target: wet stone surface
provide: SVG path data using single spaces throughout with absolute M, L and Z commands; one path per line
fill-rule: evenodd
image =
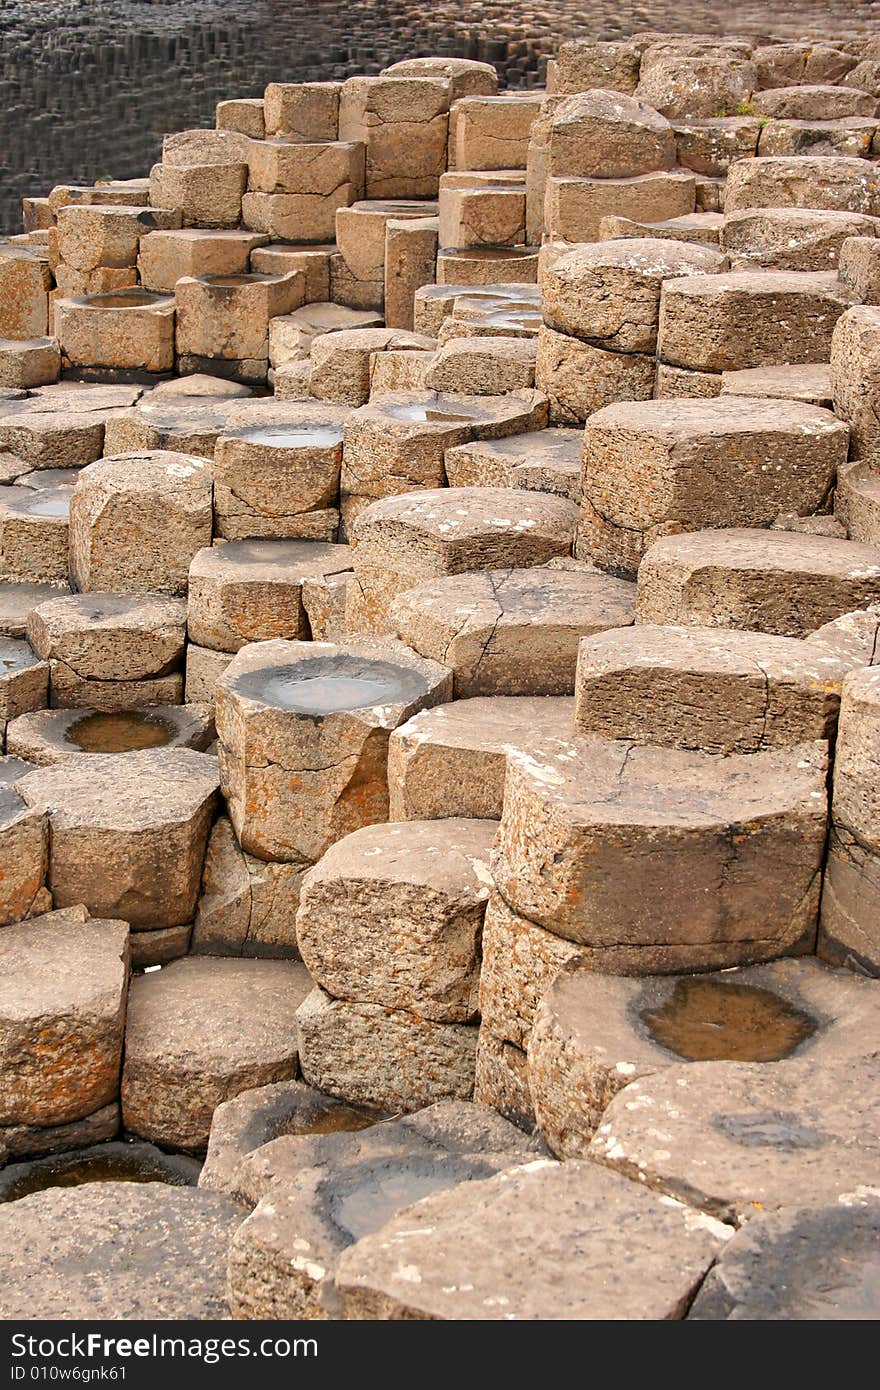
M 817 1029 L 816 1021 L 769 990 L 747 985 L 720 982 L 698 977 L 678 979 L 670 996 L 661 1005 L 640 1010 L 639 1015 L 649 1034 L 657 1043 L 685 1060 L 700 1061 L 722 1060 L 748 1062 L 777 1061 L 789 1055 Z
M 327 714 L 416 699 L 423 689 L 423 684 L 416 673 L 381 662 L 366 662 L 354 657 L 336 656 L 316 659 L 292 668 L 282 666 L 244 673 L 236 679 L 235 686 L 240 695 L 305 716 L 319 718 Z
M 167 1154 L 150 1144 L 111 1142 L 30 1161 L 10 1164 L 0 1171 L 0 1202 L 12 1202 L 50 1188 L 60 1188 L 107 1182 L 163 1182 L 175 1186 L 194 1186 L 198 1180 L 200 1166 L 197 1161 L 180 1154 Z

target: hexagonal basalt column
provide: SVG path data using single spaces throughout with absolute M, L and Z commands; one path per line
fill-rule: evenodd
M 55 302 L 55 330 L 60 344 L 63 365 L 69 367 L 102 368 L 159 373 L 170 371 L 174 365 L 174 340 L 175 306 L 172 298 L 137 288 L 132 288 L 91 295 L 78 299 L 60 299 Z
M 216 359 L 225 364 L 226 373 L 245 381 L 265 382 L 269 353 L 269 321 L 273 316 L 287 314 L 302 304 L 304 295 L 304 277 L 300 272 L 292 271 L 279 275 L 255 273 L 185 277 L 175 284 L 177 315 L 176 347 L 181 371 L 211 370 L 211 363 Z
M 362 826 L 388 818 L 387 755 L 389 733 L 419 709 L 451 697 L 451 677 L 444 667 L 422 659 L 394 640 L 357 639 L 340 644 L 273 641 L 244 647 L 223 674 L 218 685 L 216 718 L 219 737 L 222 783 L 235 831 L 244 849 L 262 858 L 310 863 L 316 861 L 334 840 Z
M 341 506 L 344 523 L 349 530 L 362 511 L 374 501 L 423 488 L 437 488 L 446 484 L 444 457 L 446 449 L 477 438 L 495 438 L 538 428 L 546 422 L 546 402 L 537 393 L 527 390 L 506 396 L 478 398 L 441 392 L 388 392 L 351 414 L 346 424 L 341 485 Z
M 186 627 L 186 609 L 183 600 L 155 595 L 131 596 L 121 594 L 93 593 L 58 597 L 37 606 L 28 616 L 28 635 L 35 652 L 50 664 L 51 704 L 56 707 L 86 707 L 107 711 L 123 710 L 142 705 L 179 702 L 183 692 L 182 664 Z
M 14 486 L 0 488 L 0 577 L 3 581 L 63 583 L 67 581 L 69 512 L 73 489 L 68 486 L 36 489 Z
M 566 499 L 512 488 L 463 488 L 428 490 L 376 502 L 361 515 L 352 537 L 355 577 L 348 591 L 346 614 L 350 630 L 381 632 L 391 630 L 391 606 L 396 595 L 436 577 L 479 569 L 528 568 L 569 553 L 577 507 Z
M 108 420 L 105 430 L 104 454 L 108 456 L 158 450 L 213 458 L 217 440 L 224 431 L 228 417 L 242 406 L 239 400 L 216 397 L 174 396 L 153 396 L 152 391 L 133 407 L 120 411 Z
M 584 738 L 566 748 L 509 755 L 494 877 L 505 902 L 524 918 L 591 949 L 593 964 L 620 974 L 702 969 L 760 960 L 813 948 L 827 819 L 826 788 L 827 745 L 822 741 L 787 750 L 728 757 Z
M 279 541 L 243 540 L 206 548 L 197 554 L 190 568 L 188 603 L 188 629 L 191 642 L 216 651 L 234 653 L 248 643 L 280 638 L 308 640 L 310 626 L 304 603 L 304 584 L 309 580 L 319 580 L 351 572 L 350 548 L 316 541 Z
M 367 197 L 424 198 L 436 195 L 440 174 L 445 170 L 450 90 L 447 81 L 426 77 L 380 77 L 350 77 L 342 86 L 339 107 L 339 138 L 344 141 L 358 141 L 364 143 L 366 153 L 365 186 Z
M 157 748 L 144 751 L 99 755 L 29 772 L 16 785 L 26 804 L 49 814 L 51 831 L 49 882 L 57 907 L 84 903 L 99 916 L 123 918 L 137 931 L 153 931 L 191 922 L 195 907 L 207 837 L 215 805 L 218 780 L 216 761 L 207 755 L 183 748 Z
M 39 766 L 53 766 L 73 759 L 103 754 L 129 752 L 153 748 L 183 747 L 203 751 L 214 738 L 213 722 L 205 706 L 157 705 L 149 708 L 106 711 L 86 707 L 32 711 L 12 721 L 7 731 L 7 745 L 10 752 Z
M 338 499 L 342 452 L 343 427 L 350 412 L 336 405 L 256 402 L 231 414 L 215 451 L 215 509 L 218 533 L 228 539 L 267 537 L 332 541 L 338 524 Z
M 18 757 L 9 756 L 0 758 L 0 856 L 4 872 L 0 880 L 0 927 L 44 912 L 51 907 L 51 898 L 45 887 L 48 864 L 49 832 L 47 817 L 44 812 L 29 807 L 14 789 L 14 784 L 33 769 L 33 765 Z
M 179 593 L 186 591 L 189 566 L 195 553 L 210 543 L 212 535 L 212 469 L 204 459 L 172 452 L 129 453 L 101 460 L 84 470 L 77 482 L 71 506 L 70 531 L 70 564 L 73 583 L 84 591 Z

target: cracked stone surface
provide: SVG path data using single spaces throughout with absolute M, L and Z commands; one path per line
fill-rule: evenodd
M 49 840 L 48 819 L 43 811 L 30 808 L 15 789 L 15 783 L 35 766 L 17 756 L 0 757 L 0 859 L 4 868 L 0 880 L 0 926 L 42 914 L 51 907 L 51 897 L 45 885 L 48 870 Z
M 198 1152 L 207 1146 L 213 1112 L 219 1104 L 251 1088 L 296 1077 L 298 1066 L 298 1031 L 294 1012 L 312 985 L 303 966 L 294 962 L 190 958 L 175 962 L 156 973 L 135 978 L 130 992 L 121 1094 L 125 1129 L 164 1146 Z
M 230 1238 L 244 1215 L 243 1209 L 222 1194 L 170 1186 L 166 1183 L 101 1182 L 40 1192 L 4 1206 L 0 1212 L 4 1248 L 0 1310 L 4 1318 L 42 1318 L 219 1319 L 228 1317 L 224 1265 Z
M 550 427 L 500 440 L 476 441 L 445 449 L 446 476 L 451 487 L 472 486 L 508 486 L 548 492 L 580 502 L 582 435 L 574 429 Z
M 207 845 L 201 889 L 193 925 L 192 950 L 194 954 L 268 957 L 297 956 L 296 914 L 305 870 L 301 865 L 267 862 L 243 851 L 237 841 L 230 820 L 221 815 L 212 827 Z
M 729 757 L 635 745 L 622 740 L 576 739 L 566 746 L 509 755 L 502 815 L 492 867 L 497 887 L 507 903 L 528 920 L 593 950 L 596 968 L 635 974 L 718 967 L 813 949 L 827 817 L 827 745 L 820 741 L 788 750 Z
M 579 645 L 574 724 L 580 734 L 719 753 L 750 753 L 833 737 L 848 662 L 820 646 L 793 638 L 713 628 L 641 625 L 616 629 L 583 638 Z
M 388 758 L 389 818 L 395 820 L 428 820 L 453 815 L 499 820 L 501 813 L 508 750 L 525 749 L 555 737 L 561 745 L 571 738 L 573 702 L 566 697 L 493 696 L 460 700 L 419 712 L 391 733 Z
M 298 945 L 313 980 L 335 998 L 412 1010 L 422 1018 L 445 1022 L 472 1021 L 477 1009 L 480 974 L 480 940 L 491 883 L 488 861 L 496 826 L 492 820 L 443 819 L 366 827 L 336 842 L 304 877 L 296 923 Z
M 0 935 L 0 1071 L 2 1075 L 1 1126 L 56 1126 L 80 1120 L 114 1101 L 118 1095 L 128 979 L 128 927 L 124 921 L 91 920 L 85 908 L 78 907 L 38 917 L 29 922 L 4 927 Z
M 261 857 L 308 864 L 316 861 L 335 840 L 361 826 L 388 818 L 387 755 L 389 732 L 423 707 L 450 698 L 452 677 L 444 667 L 415 655 L 403 644 L 390 639 L 357 637 L 338 644 L 273 641 L 253 644 L 240 651 L 218 681 L 216 718 L 220 747 L 221 782 L 236 835 L 244 849 Z
M 495 1173 L 524 1161 L 534 1151 L 528 1140 L 501 1117 L 475 1106 L 447 1101 L 396 1121 L 374 1125 L 355 1134 L 304 1135 L 279 1139 L 254 1155 L 274 1177 L 258 1206 L 239 1231 L 230 1249 L 229 1270 L 230 1302 L 235 1316 L 252 1319 L 269 1317 L 330 1318 L 341 1316 L 334 1275 L 344 1251 L 382 1226 L 413 1201 Z
M 192 921 L 208 832 L 213 815 L 219 778 L 215 759 L 187 748 L 162 748 L 118 754 L 99 754 L 27 773 L 15 787 L 25 803 L 48 816 L 51 832 L 48 885 L 57 908 L 84 903 L 95 916 L 123 918 L 136 930 L 161 929 Z
M 567 695 L 573 693 L 579 639 L 608 627 L 619 628 L 633 621 L 635 589 L 631 583 L 605 575 L 536 567 L 531 569 L 495 570 L 443 577 L 403 593 L 393 603 L 391 612 L 397 635 L 422 655 L 438 661 L 452 669 L 456 699 L 477 696 Z
M 731 1234 L 720 1222 L 645 1190 L 590 1162 L 561 1165 L 540 1158 L 483 1181 L 474 1181 L 427 1198 L 362 1239 L 341 1258 L 337 1278 L 345 1317 L 358 1319 L 526 1320 L 683 1319 L 693 1294 Z
M 821 1071 L 808 1059 L 773 1063 L 701 1062 L 672 1067 L 634 1081 L 611 1102 L 590 1147 L 590 1156 L 639 1181 L 684 1200 L 737 1225 L 760 1211 L 786 1207 L 795 1192 L 800 1202 L 811 1207 L 857 1199 L 861 1189 L 876 1186 L 878 1150 L 876 1112 L 877 1058 L 828 1058 Z
M 635 1080 L 687 1062 L 715 1061 L 774 1062 L 781 1057 L 809 1061 L 820 1074 L 825 1066 L 849 1057 L 858 1065 L 870 1049 L 880 1003 L 876 988 L 867 981 L 808 959 L 784 960 L 717 974 L 655 977 L 643 980 L 599 974 L 574 963 L 564 969 L 539 1001 L 528 1048 L 529 1085 L 539 1126 L 550 1149 L 560 1158 L 587 1157 L 592 1139 L 612 1098 Z
M 213 719 L 207 705 L 158 705 L 136 710 L 109 711 L 86 707 L 34 711 L 11 721 L 7 728 L 7 750 L 37 766 L 53 766 L 73 759 L 98 755 L 106 752 L 109 746 L 121 752 L 153 747 L 181 747 L 203 752 L 214 739 Z

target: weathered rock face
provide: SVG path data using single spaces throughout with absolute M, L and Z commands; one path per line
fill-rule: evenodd
M 193 954 L 269 957 L 297 956 L 296 917 L 304 869 L 296 864 L 273 863 L 258 859 L 242 850 L 236 839 L 231 823 L 226 817 L 220 817 L 212 828 L 206 851 L 202 885 L 193 926 L 192 947 Z
M 730 1235 L 722 1224 L 589 1163 L 561 1165 L 538 1159 L 485 1181 L 475 1182 L 427 1198 L 373 1234 L 366 1235 L 340 1259 L 337 1281 L 345 1317 L 360 1319 L 534 1320 L 581 1319 L 666 1319 L 683 1317 L 693 1292 Z M 536 1262 L 542 1271 L 557 1270 L 557 1276 L 535 1279 Z M 580 1252 L 574 1271 L 569 1256 L 573 1248 Z
M 828 1059 L 819 1071 L 809 1059 L 763 1064 L 732 1062 L 702 1062 L 670 1068 L 632 1082 L 610 1105 L 590 1146 L 590 1155 L 628 1175 L 640 1171 L 650 1186 L 680 1196 L 725 1219 L 739 1223 L 758 1209 L 770 1210 L 790 1205 L 792 1193 L 811 1206 L 845 1202 L 873 1183 L 877 1160 L 877 1137 L 868 1097 L 876 1081 L 876 1059 Z
M 185 747 L 99 755 L 29 772 L 16 786 L 24 802 L 49 816 L 51 835 L 48 882 L 56 906 L 69 907 L 83 903 L 97 916 L 123 918 L 136 930 L 157 930 L 192 921 L 218 783 L 216 760 Z
M 596 965 L 626 974 L 739 963 L 812 948 L 826 823 L 826 746 L 819 742 L 792 750 L 728 758 L 600 740 L 582 740 L 566 749 L 509 756 L 494 875 L 501 895 L 522 916 L 594 951 Z M 651 885 L 664 884 L 661 898 Z
M 221 1102 L 254 1087 L 295 1077 L 298 1065 L 298 1044 L 295 1011 L 311 986 L 303 966 L 289 962 L 191 959 L 176 962 L 154 975 L 146 975 L 134 981 L 130 996 L 122 1086 L 124 1127 L 132 1132 L 169 1147 L 199 1152 L 207 1146 L 213 1112 Z
M 411 1116 L 349 1134 L 301 1135 L 277 1140 L 253 1156 L 274 1178 L 256 1209 L 243 1226 L 230 1250 L 229 1283 L 234 1314 L 245 1318 L 284 1317 L 325 1318 L 339 1316 L 340 1308 L 335 1282 L 336 1269 L 345 1250 L 380 1226 L 413 1201 L 504 1170 L 528 1159 L 534 1151 L 528 1141 L 503 1119 L 477 1107 L 460 1103 L 437 1104 Z
M 407 647 L 390 639 L 358 638 L 337 645 L 326 643 L 262 642 L 243 648 L 219 680 L 216 716 L 220 747 L 222 785 L 237 836 L 244 849 L 261 857 L 308 864 L 316 861 L 335 839 L 363 826 L 387 817 L 387 749 L 390 730 L 427 705 L 445 700 L 451 693 L 451 677 L 445 668 L 416 656 Z
M 772 1063 L 782 1059 L 810 1059 L 819 1072 L 828 1063 L 847 1055 L 859 1063 L 869 1049 L 878 1002 L 873 986 L 843 971 L 831 970 L 806 957 L 716 974 L 638 979 L 602 975 L 573 964 L 561 972 L 538 1005 L 528 1049 L 529 1084 L 540 1129 L 551 1150 L 561 1158 L 588 1157 L 591 1140 L 615 1094 L 635 1080 L 687 1062 L 726 1061 Z
M 4 1251 L 0 1309 L 5 1319 L 88 1317 L 146 1319 L 218 1319 L 228 1316 L 225 1282 L 225 1257 L 230 1238 L 243 1217 L 243 1209 L 223 1194 L 169 1186 L 162 1182 L 98 1182 L 40 1192 L 4 1206 L 0 1212 Z
M 0 880 L 0 926 L 21 921 L 47 911 L 51 906 L 51 898 L 45 886 L 48 867 L 49 830 L 47 817 L 41 810 L 30 808 L 13 787 L 34 765 L 16 756 L 0 758 L 0 854 L 4 871 Z
M 122 921 L 91 921 L 84 908 L 72 908 L 3 929 L 0 935 L 0 1077 L 0 1127 L 0 1137 L 6 1138 L 5 1127 L 56 1127 L 90 1116 L 115 1100 L 118 1094 L 128 976 L 128 926 Z
M 297 918 L 297 940 L 313 980 L 336 998 L 413 1010 L 420 1018 L 446 1022 L 467 1022 L 476 1012 L 479 977 L 479 942 L 491 878 L 488 863 L 495 822 L 452 819 L 366 827 L 332 846 L 304 878 Z

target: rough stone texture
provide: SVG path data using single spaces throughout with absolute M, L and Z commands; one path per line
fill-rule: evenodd
M 134 409 L 117 411 L 108 421 L 105 433 L 105 453 L 110 456 L 156 450 L 176 452 L 208 459 L 213 459 L 217 440 L 224 431 L 228 418 L 239 406 L 239 401 L 225 393 L 220 397 L 200 395 L 165 396 L 151 392 Z
M 877 118 L 856 116 L 835 120 L 813 119 L 801 120 L 780 120 L 763 118 L 757 153 L 762 157 L 775 156 L 868 158 L 877 128 Z
M 683 1318 L 694 1292 L 731 1233 L 719 1223 L 680 1204 L 672 1203 L 591 1163 L 561 1165 L 540 1158 L 495 1177 L 432 1196 L 394 1218 L 380 1230 L 361 1239 L 340 1261 L 337 1282 L 346 1318 L 393 1320 L 650 1320 Z
M 679 243 L 648 237 L 599 242 L 577 248 L 555 260 L 544 275 L 542 285 L 542 307 L 545 321 L 551 329 L 624 353 L 651 353 L 656 347 L 662 281 L 696 275 L 712 274 L 727 267 L 723 255 L 705 246 Z
M 877 1311 L 872 1286 L 877 1241 L 880 1234 L 880 1207 L 867 1191 L 863 1196 L 823 1207 L 786 1207 L 767 1215 L 757 1214 L 727 1246 L 700 1289 L 687 1317 L 694 1320 L 874 1320 Z
M 494 1036 L 485 1026 L 481 1026 L 478 1036 L 474 1086 L 474 1103 L 490 1107 L 528 1134 L 535 1129 L 535 1116 L 528 1085 L 526 1054 L 523 1050 Z
M 877 98 L 850 86 L 804 83 L 796 85 L 766 88 L 754 94 L 753 103 L 758 113 L 780 119 L 809 119 L 814 118 L 837 119 L 854 116 L 876 116 Z
M 624 973 L 720 967 L 811 949 L 814 940 L 826 822 L 826 744 L 809 744 L 790 750 L 727 758 L 600 739 L 579 739 L 567 748 L 509 754 L 503 808 L 492 871 L 499 891 L 512 908 L 531 921 L 594 950 L 596 967 Z
M 835 736 L 841 688 L 849 663 L 825 651 L 792 638 L 711 628 L 640 625 L 586 636 L 579 645 L 574 725 L 581 734 L 718 753 L 752 753 Z
M 721 372 L 720 394 L 775 398 L 799 401 L 831 410 L 833 403 L 830 366 L 824 362 L 815 364 L 781 365 Z
M 793 532 L 733 529 L 667 537 L 654 543 L 640 564 L 636 621 L 643 623 L 739 628 L 801 638 L 842 614 L 880 600 L 880 549 L 847 541 Z
M 394 350 L 431 350 L 435 341 L 422 335 L 385 328 L 365 328 L 339 331 L 319 336 L 312 345 L 309 387 L 312 395 L 322 400 L 355 407 L 365 405 L 370 398 L 373 367 L 376 354 Z
M 592 242 L 598 240 L 601 221 L 605 215 L 615 214 L 649 222 L 661 221 L 694 212 L 696 193 L 695 177 L 690 171 L 673 170 L 615 179 L 547 176 L 544 214 L 545 230 L 550 237 L 571 242 Z
M 831 381 L 835 409 L 851 426 L 851 457 L 874 467 L 880 466 L 880 422 L 877 411 L 877 396 L 880 389 L 880 308 L 860 305 L 851 308 L 837 321 L 831 345 Z
M 233 653 L 217 652 L 188 642 L 186 654 L 185 698 L 188 702 L 203 703 L 213 710 L 215 702 L 217 686 L 221 677 L 233 658 Z
M 0 583 L 0 632 L 4 637 L 19 638 L 25 637 L 27 620 L 30 613 L 41 602 L 68 592 L 67 586 L 44 584 L 18 584 Z
M 341 511 L 349 533 L 360 514 L 374 501 L 426 488 L 441 488 L 446 482 L 444 459 L 446 449 L 473 439 L 499 438 L 545 425 L 548 416 L 545 398 L 526 388 L 503 396 L 483 395 L 478 401 L 468 394 L 433 391 L 395 392 L 375 396 L 369 404 L 352 413 L 346 423 L 341 481 Z
M 622 627 L 633 620 L 635 591 L 630 583 L 599 574 L 585 574 L 538 567 L 447 576 L 399 595 L 391 608 L 396 634 L 422 655 L 451 667 L 456 699 L 482 695 L 567 695 L 573 693 L 579 638 L 608 628 Z
M 202 883 L 192 934 L 192 954 L 262 957 L 297 956 L 296 915 L 304 870 L 298 865 L 270 863 L 246 853 L 239 846 L 229 820 L 221 816 L 212 827 L 207 846 Z
M 440 175 L 446 167 L 446 151 L 450 89 L 446 81 L 438 77 L 350 77 L 341 87 L 339 110 L 339 139 L 346 141 L 361 141 L 365 146 L 365 190 L 368 198 L 421 198 L 436 194 Z
M 264 1170 L 255 1173 L 251 1158 L 259 1164 L 260 1150 L 277 1139 L 293 1135 L 336 1132 L 363 1128 L 381 1118 L 378 1112 L 358 1111 L 339 1100 L 316 1091 L 298 1081 L 283 1081 L 245 1091 L 217 1107 L 213 1116 L 207 1155 L 198 1179 L 199 1187 L 223 1191 L 236 1200 L 254 1205 L 264 1193 L 255 1191 L 254 1179 L 263 1180 Z
M 529 1084 L 541 1132 L 552 1152 L 561 1158 L 586 1158 L 603 1113 L 617 1093 L 636 1079 L 673 1066 L 681 1075 L 681 1062 L 742 1060 L 773 1063 L 779 1055 L 810 1061 L 818 1073 L 830 1061 L 844 1057 L 860 1059 L 870 1050 L 878 1003 L 874 987 L 844 971 L 829 970 L 811 958 L 780 961 L 710 976 L 673 976 L 641 980 L 599 974 L 573 964 L 561 972 L 539 1002 L 529 1043 Z M 777 1035 L 771 1015 L 774 1009 L 780 1010 Z
M 171 452 L 156 452 L 106 458 L 84 470 L 75 487 L 70 512 L 70 560 L 73 583 L 85 591 L 185 593 L 189 565 L 196 552 L 210 543 L 212 526 L 211 470 L 203 459 Z
M 838 272 L 842 282 L 852 290 L 857 299 L 863 303 L 875 305 L 880 301 L 880 245 L 875 235 L 863 232 L 846 238 L 839 249 Z
M 57 1126 L 86 1117 L 115 1100 L 118 1094 L 128 974 L 128 927 L 123 921 L 93 921 L 82 907 L 41 916 L 30 922 L 4 927 L 0 935 L 0 1071 L 2 1075 L 0 1126 Z
M 424 706 L 442 701 L 451 695 L 451 677 L 445 668 L 416 656 L 400 642 L 359 637 L 338 644 L 272 641 L 246 646 L 225 671 L 218 684 L 216 719 L 220 741 L 221 779 L 235 833 L 245 850 L 262 858 L 314 863 L 335 840 L 359 828 L 388 818 L 387 753 L 389 732 Z M 285 687 L 292 689 L 292 703 L 286 703 Z
M 212 717 L 206 705 L 158 705 L 141 711 L 123 710 L 120 719 L 115 711 L 96 711 L 92 706 L 35 711 L 11 721 L 7 729 L 7 750 L 37 766 L 51 766 L 101 751 L 102 735 L 109 733 L 119 751 L 131 751 L 152 746 L 193 748 L 202 752 L 214 738 Z
M 2 868 L 0 879 L 0 927 L 46 912 L 51 906 L 51 898 L 45 886 L 48 867 L 49 835 L 48 820 L 43 812 L 30 808 L 14 789 L 14 784 L 32 769 L 33 764 L 14 756 L 0 758 L 0 861 Z
M 748 208 L 765 207 L 802 207 L 855 212 L 876 216 L 880 210 L 880 186 L 875 169 L 870 163 L 854 158 L 806 155 L 797 157 L 770 156 L 736 161 L 730 167 L 725 198 L 725 210 L 728 214 Z
M 471 395 L 494 397 L 509 392 L 527 389 L 535 385 L 535 344 L 531 339 L 509 336 L 465 336 L 446 341 L 434 355 L 425 377 L 426 386 L 432 390 L 453 392 L 467 389 Z
M 496 823 L 484 820 L 446 819 L 365 827 L 334 843 L 303 881 L 296 926 L 298 945 L 313 980 L 335 998 L 414 1011 L 420 1018 L 443 1022 L 467 1022 L 476 1014 L 480 973 L 479 944 L 491 879 L 487 863 Z
M 550 421 L 557 425 L 582 425 L 591 414 L 619 400 L 650 400 L 654 392 L 656 363 L 653 356 L 643 353 L 625 353 L 605 348 L 556 331 L 543 324 L 538 332 L 535 378 L 537 387 L 548 397 Z
M 635 573 L 644 552 L 659 538 L 685 529 L 769 525 L 780 512 L 810 513 L 819 509 L 832 488 L 837 468 L 845 461 L 848 431 L 832 413 L 800 403 L 721 396 L 709 401 L 672 400 L 610 405 L 590 418 L 585 429 L 582 504 L 576 552 L 617 573 Z
M 271 1317 L 338 1318 L 340 1310 L 333 1277 L 341 1254 L 413 1201 L 521 1163 L 533 1153 L 530 1143 L 500 1116 L 462 1103 L 437 1104 L 413 1116 L 349 1134 L 306 1135 L 279 1139 L 254 1156 L 275 1179 L 257 1208 L 243 1225 L 229 1253 L 230 1304 L 236 1317 L 252 1319 Z
M 352 538 L 355 577 L 347 597 L 347 621 L 361 631 L 384 631 L 391 624 L 390 609 L 397 594 L 445 574 L 458 574 L 475 569 L 526 568 L 570 552 L 572 528 L 578 514 L 575 505 L 565 499 L 512 488 L 431 489 L 374 503 L 363 513 L 356 524 Z
M 240 223 L 243 196 L 247 182 L 247 164 L 240 162 L 222 165 L 206 164 L 181 167 L 163 163 L 154 164 L 150 172 L 150 203 L 154 206 L 179 209 L 185 227 L 234 228 Z
M 185 748 L 162 748 L 118 754 L 99 754 L 27 773 L 16 785 L 26 803 L 48 814 L 52 833 L 48 883 L 57 907 L 70 907 L 83 903 L 98 917 L 119 917 L 141 930 L 171 927 L 192 921 L 205 847 L 215 802 L 218 777 L 215 759 Z
M 629 177 L 672 168 L 676 161 L 675 141 L 670 123 L 648 104 L 620 92 L 597 88 L 569 98 L 556 107 L 552 120 L 549 143 L 549 172 L 554 175 L 609 178 Z
M 810 209 L 759 208 L 730 213 L 725 217 L 722 238 L 723 249 L 731 258 L 732 268 L 736 271 L 752 267 L 774 270 L 803 271 L 822 271 L 837 267 L 843 243 L 855 237 L 875 238 L 876 223 L 874 218 L 855 213 Z
M 27 712 L 45 707 L 47 701 L 49 667 L 27 643 L 15 638 L 0 638 L 0 721 L 10 721 Z
M 347 588 L 353 574 L 349 569 L 338 573 L 305 577 L 302 586 L 302 601 L 313 640 L 323 642 L 339 641 L 346 635 L 345 614 Z
M 477 1028 L 465 1024 L 433 1022 L 407 1010 L 389 1009 L 381 1005 L 335 1000 L 316 987 L 297 1011 L 300 1042 L 300 1062 L 304 1079 L 318 1089 L 360 1105 L 371 1105 L 390 1112 L 415 1110 L 443 1099 L 470 1099 L 473 1092 Z
M 870 464 L 859 459 L 840 467 L 834 502 L 835 517 L 851 540 L 873 546 L 880 546 L 880 473 Z
M 762 126 L 755 116 L 730 116 L 718 117 L 713 115 L 702 119 L 692 120 L 677 118 L 672 121 L 678 163 L 700 175 L 711 178 L 725 177 L 732 163 L 743 158 L 751 158 L 756 154 Z
M 0 1128 L 0 1142 L 9 1155 L 22 1159 L 67 1152 L 86 1146 L 114 1139 L 120 1131 L 120 1108 L 116 1100 L 82 1119 L 55 1126 L 21 1125 Z
M 268 235 L 241 229 L 217 230 L 186 228 L 180 230 L 151 232 L 140 239 L 138 251 L 138 270 L 141 282 L 146 288 L 172 294 L 177 281 L 183 277 L 207 275 L 236 275 L 248 272 L 250 252 L 268 241 Z
M 450 486 L 509 486 L 553 493 L 580 502 L 582 435 L 578 430 L 551 427 L 502 440 L 477 441 L 445 449 L 444 460 L 446 473 Z
M 715 117 L 720 113 L 732 113 L 748 99 L 756 84 L 756 70 L 754 64 L 740 57 L 730 58 L 723 54 L 704 53 L 699 56 L 670 54 L 659 54 L 649 65 L 643 56 L 636 96 L 669 118 Z
M 671 365 L 716 372 L 784 363 L 819 362 L 829 359 L 834 325 L 851 303 L 850 291 L 840 285 L 833 271 L 742 271 L 665 281 L 662 289 L 658 341 L 659 356 Z
M 303 586 L 307 579 L 316 580 L 350 570 L 351 560 L 348 547 L 315 541 L 241 540 L 203 549 L 193 559 L 189 574 L 188 609 L 188 632 L 190 640 L 213 650 L 234 653 L 246 644 L 276 638 L 308 638 L 309 625 L 303 603 Z
M 24 487 L 0 487 L 0 575 L 4 581 L 65 583 L 68 571 L 68 512 L 73 491 L 69 486 L 51 487 L 47 485 L 38 491 Z
M 123 1119 L 127 1130 L 168 1147 L 197 1151 L 206 1148 L 214 1109 L 221 1103 L 250 1088 L 295 1077 L 298 1064 L 298 1042 L 295 1012 L 311 985 L 304 967 L 293 962 L 245 961 L 191 958 L 173 963 L 160 972 L 135 979 L 130 992 L 122 1086 Z
M 61 368 L 60 351 L 54 338 L 39 337 L 23 342 L 0 338 L 0 388 L 24 389 L 47 384 L 57 381 Z
M 230 1238 L 244 1215 L 242 1207 L 223 1195 L 160 1183 L 96 1182 L 77 1187 L 45 1190 L 6 1205 L 0 1212 L 0 1228 L 4 1249 L 0 1311 L 6 1319 L 142 1319 L 150 1322 L 180 1319 L 221 1319 L 229 1316 L 225 1284 L 225 1258 Z
M 495 820 L 500 819 L 508 750 L 515 748 L 527 749 L 536 742 L 556 738 L 561 745 L 567 742 L 572 728 L 572 701 L 562 697 L 499 697 L 462 699 L 421 712 L 393 731 L 389 743 L 388 778 L 390 795 L 389 816 L 395 820 L 428 820 L 454 815 Z
M 876 1057 L 857 1060 L 847 1056 L 816 1069 L 811 1059 L 766 1063 L 702 1062 L 673 1066 L 631 1083 L 610 1105 L 589 1149 L 592 1157 L 648 1184 L 738 1225 L 757 1211 L 787 1207 L 796 1192 L 798 1201 L 807 1206 L 847 1205 L 876 1184 L 878 1144 L 872 1093 L 876 1085 Z
M 55 333 L 59 342 L 64 367 L 121 369 L 133 372 L 163 373 L 174 368 L 174 300 L 145 291 L 123 288 L 80 298 L 59 298 L 54 301 Z

